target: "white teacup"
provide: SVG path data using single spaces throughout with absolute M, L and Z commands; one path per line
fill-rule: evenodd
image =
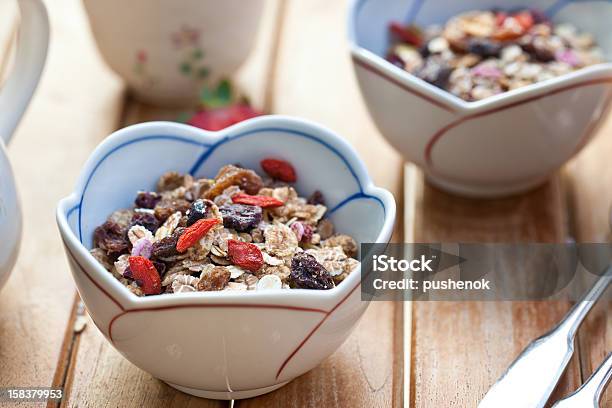
M 25 110 L 38 83 L 45 62 L 49 35 L 49 25 L 46 11 L 41 0 L 18 0 L 21 17 L 21 23 L 18 45 L 15 62 L 12 73 L 0 92 L 0 238 L 0 289 L 6 281 L 15 262 L 19 246 L 21 233 L 21 212 L 13 175 L 5 150 L 5 144 L 9 141 Z
M 244 62 L 253 46 L 265 0 L 179 0 L 132 0 L 128 2 L 121 0 L 83 0 L 98 47 L 109 66 L 121 76 L 138 99 L 159 105 L 178 106 L 196 103 L 203 85 L 215 85 L 221 78 L 230 77 Z

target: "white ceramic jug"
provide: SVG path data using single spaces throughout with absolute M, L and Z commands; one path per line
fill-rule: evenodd
M 29 102 L 39 80 L 46 57 L 49 34 L 49 24 L 46 10 L 41 0 L 18 0 L 19 9 L 21 15 L 16 56 L 12 72 L 0 92 L 0 288 L 5 283 L 17 257 L 21 233 L 21 213 L 13 176 L 5 149 Z

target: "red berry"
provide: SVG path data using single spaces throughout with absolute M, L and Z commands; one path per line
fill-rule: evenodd
M 496 20 L 496 24 L 497 26 L 501 26 L 504 22 L 507 17 L 507 14 L 504 12 L 497 12 L 495 15 Z
M 261 161 L 261 166 L 264 171 L 271 177 L 280 181 L 294 183 L 297 179 L 296 172 L 292 165 L 286 161 L 275 159 L 269 158 Z
M 534 20 L 532 14 L 528 11 L 524 11 L 519 13 L 518 13 L 513 16 L 517 21 L 523 28 L 525 31 L 530 29 L 534 24 Z
M 251 243 L 248 243 L 235 240 L 228 240 L 228 255 L 231 262 L 236 265 L 251 272 L 257 272 L 264 264 L 263 256 L 259 248 L 255 245 Z
M 389 26 L 390 32 L 396 36 L 402 41 L 406 43 L 410 44 L 418 48 L 422 46 L 423 42 L 422 36 L 418 29 L 412 26 L 405 26 L 397 22 L 391 22 Z
M 232 202 L 236 204 L 242 204 L 256 206 L 263 208 L 275 207 L 279 207 L 285 205 L 282 201 L 270 196 L 250 195 L 242 193 L 239 193 L 232 196 Z
M 188 227 L 185 231 L 179 238 L 176 245 L 176 248 L 179 253 L 185 252 L 188 248 L 192 246 L 196 243 L 209 232 L 212 227 L 220 223 L 220 220 L 216 218 L 210 218 L 208 219 L 201 219 L 196 222 L 192 225 Z
M 137 281 L 141 287 L 144 294 L 146 295 L 161 294 L 161 281 L 159 273 L 152 262 L 147 258 L 140 256 L 130 256 L 128 260 L 131 274 L 135 281 Z
M 247 119 L 263 115 L 262 113 L 255 110 L 251 107 L 245 104 L 239 104 L 226 107 L 200 111 L 190 118 L 187 123 L 194 126 L 207 130 L 216 131 L 220 130 Z

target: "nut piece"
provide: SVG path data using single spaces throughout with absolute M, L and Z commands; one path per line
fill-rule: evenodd
M 212 267 L 207 268 L 203 270 L 200 276 L 200 279 L 197 285 L 197 289 L 200 291 L 217 291 L 221 290 L 226 286 L 230 279 L 231 275 L 230 271 L 226 268 L 221 266 L 215 266 L 211 265 Z
M 278 276 L 274 275 L 265 275 L 259 279 L 256 286 L 256 290 L 269 290 L 280 289 L 282 288 L 282 284 L 281 280 Z

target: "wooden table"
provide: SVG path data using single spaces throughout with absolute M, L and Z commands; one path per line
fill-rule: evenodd
M 79 301 L 62 251 L 54 219 L 54 205 L 71 190 L 80 168 L 93 148 L 110 132 L 127 124 L 151 119 L 176 119 L 177 112 L 147 107 L 128 98 L 121 80 L 106 67 L 95 47 L 80 0 L 47 0 L 52 24 L 52 39 L 47 66 L 37 93 L 9 149 L 21 195 L 24 214 L 23 241 L 19 261 L 0 298 L 0 386 L 63 386 L 67 395 L 60 406 L 152 406 L 228 406 L 228 402 L 204 400 L 181 394 L 133 366 L 112 348 L 93 325 Z M 579 241 L 608 241 L 608 212 L 612 197 L 612 170 L 606 153 L 612 151 L 612 118 L 605 124 L 598 138 L 547 184 L 528 194 L 506 200 L 478 201 L 450 196 L 427 185 L 417 168 L 406 166 L 377 131 L 368 116 L 355 82 L 345 40 L 345 1 L 311 0 L 270 0 L 257 48 L 236 79 L 255 105 L 271 112 L 305 117 L 323 124 L 343 135 L 358 149 L 376 183 L 394 192 L 400 211 L 394 241 L 527 241 L 562 242 L 571 237 Z M 547 330 L 569 307 L 568 303 L 535 302 L 467 303 L 445 302 L 406 303 L 374 302 L 349 340 L 323 364 L 279 390 L 264 396 L 236 402 L 237 406 L 327 406 L 358 407 L 362 406 L 473 407 L 512 359 L 532 339 Z M 580 332 L 575 356 L 557 392 L 558 397 L 577 387 L 612 348 L 612 315 L 609 304 L 600 304 Z M 0 73 L 6 74 L 15 25 L 15 6 L 4 1 L 0 5 Z M 603 407 L 612 407 L 612 392 L 608 392 Z

